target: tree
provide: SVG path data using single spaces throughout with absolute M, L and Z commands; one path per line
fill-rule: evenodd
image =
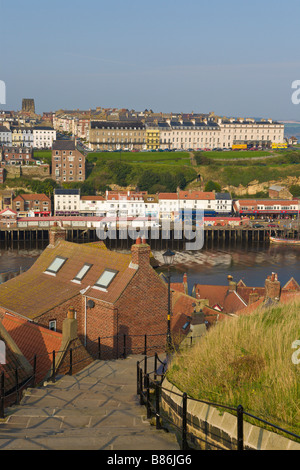
M 210 180 L 210 182 L 209 180 L 205 186 L 205 191 L 208 192 L 212 191 L 221 192 L 221 186 L 217 183 Z

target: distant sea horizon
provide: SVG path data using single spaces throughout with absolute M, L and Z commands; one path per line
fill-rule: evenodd
M 293 136 L 296 137 L 300 142 L 300 122 L 294 121 L 278 121 L 284 124 L 284 136 L 287 138 L 289 138 Z

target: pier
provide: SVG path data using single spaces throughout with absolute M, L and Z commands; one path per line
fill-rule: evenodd
M 196 235 L 192 238 L 186 238 L 184 230 L 178 231 L 171 227 L 170 230 L 137 228 L 131 229 L 134 231 L 130 237 L 126 229 L 114 229 L 102 231 L 102 238 L 98 237 L 99 232 L 95 227 L 79 226 L 65 226 L 66 234 L 66 239 L 71 242 L 82 243 L 94 242 L 102 240 L 109 249 L 129 249 L 135 240 L 134 234 L 145 237 L 147 242 L 153 250 L 162 250 L 168 247 L 175 250 L 185 250 L 187 242 L 194 243 Z M 204 228 L 204 244 L 225 242 L 233 246 L 237 243 L 248 243 L 258 242 L 269 243 L 269 235 L 294 239 L 299 238 L 299 229 L 295 227 L 291 229 L 279 228 L 274 229 L 269 227 L 258 228 L 239 226 L 234 227 L 230 226 L 209 226 Z M 16 242 L 47 242 L 49 238 L 48 228 L 44 227 L 23 227 L 21 228 L 13 228 L 1 229 L 0 234 L 0 246 L 4 247 Z

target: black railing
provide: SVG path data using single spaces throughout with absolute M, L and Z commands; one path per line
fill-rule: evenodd
M 164 378 L 167 366 L 166 362 L 159 361 L 157 354 L 153 357 L 146 357 L 141 361 L 137 361 L 137 393 L 141 405 L 146 406 L 147 414 L 148 419 L 155 417 L 155 421 L 156 429 L 161 429 L 163 421 L 167 423 L 180 435 L 180 442 L 181 450 L 187 450 L 190 448 L 188 442 L 195 443 L 196 440 L 201 441 L 211 448 L 221 449 L 232 448 L 232 442 L 223 445 L 219 445 L 211 438 L 208 443 L 207 439 L 197 436 L 192 432 L 188 430 L 188 417 L 187 408 L 188 400 L 194 401 L 212 406 L 218 409 L 222 409 L 236 415 L 237 421 L 236 450 L 240 451 L 245 449 L 244 442 L 244 424 L 246 416 L 280 432 L 296 440 L 300 440 L 300 436 L 254 415 L 245 411 L 241 404 L 236 407 L 194 398 L 188 397 L 185 392 L 181 394 L 163 387 L 162 383 Z M 176 425 L 175 421 L 168 417 L 167 413 L 161 411 L 161 398 L 163 390 L 168 394 L 172 394 L 181 398 L 180 415 L 181 426 Z M 149 372 L 148 365 L 150 359 L 154 360 L 154 369 Z M 163 366 L 160 372 L 157 368 L 158 360 Z M 153 380 L 149 377 L 153 374 Z
M 89 347 L 81 345 L 63 350 L 53 351 L 49 353 L 35 355 L 27 361 L 31 367 L 30 371 L 21 366 L 9 369 L 2 365 L 2 372 L 0 372 L 0 419 L 5 418 L 5 407 L 20 403 L 22 392 L 29 387 L 34 387 L 43 381 L 50 381 L 55 384 L 57 374 L 64 375 L 70 375 L 86 366 L 88 360 L 100 360 L 125 358 L 130 354 L 141 354 L 145 356 L 156 351 L 163 351 L 165 343 L 165 334 L 148 335 L 146 334 L 136 335 L 120 334 L 112 336 L 99 337 L 95 340 L 89 340 Z M 84 355 L 83 359 L 76 359 L 76 354 L 80 350 L 89 353 L 89 355 Z M 65 355 L 63 365 L 59 364 L 59 368 L 57 371 L 57 361 L 63 355 Z

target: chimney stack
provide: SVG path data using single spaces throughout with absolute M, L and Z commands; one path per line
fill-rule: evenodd
M 54 225 L 50 228 L 49 233 L 49 245 L 53 246 L 53 247 L 61 240 L 66 240 L 66 231 L 63 227 L 59 227 L 57 223 L 58 222 L 54 222 Z
M 259 294 L 256 292 L 252 292 L 249 296 L 249 301 L 248 305 L 250 305 L 257 301 L 259 298 Z
M 151 265 L 150 264 L 150 246 L 146 243 L 146 239 L 144 237 L 143 240 L 139 237 L 138 237 L 135 244 L 131 246 L 132 263 L 136 265 L 138 265 L 139 268 L 147 266 Z
M 184 294 L 185 293 L 187 296 L 188 294 L 188 285 L 187 276 L 186 272 L 183 276 Z
M 227 280 L 228 278 L 229 290 L 230 291 L 236 291 L 237 287 L 237 283 L 233 281 L 233 277 L 230 275 L 228 275 Z
M 75 318 L 75 311 L 74 307 L 69 307 L 67 317 L 63 322 L 62 329 L 62 333 L 63 337 L 62 340 L 62 344 L 66 344 L 71 341 L 77 338 L 77 321 Z
M 265 299 L 269 299 L 278 300 L 280 299 L 280 295 L 281 287 L 279 280 L 278 282 L 278 277 L 277 273 L 272 273 L 270 277 L 269 275 L 265 281 Z

